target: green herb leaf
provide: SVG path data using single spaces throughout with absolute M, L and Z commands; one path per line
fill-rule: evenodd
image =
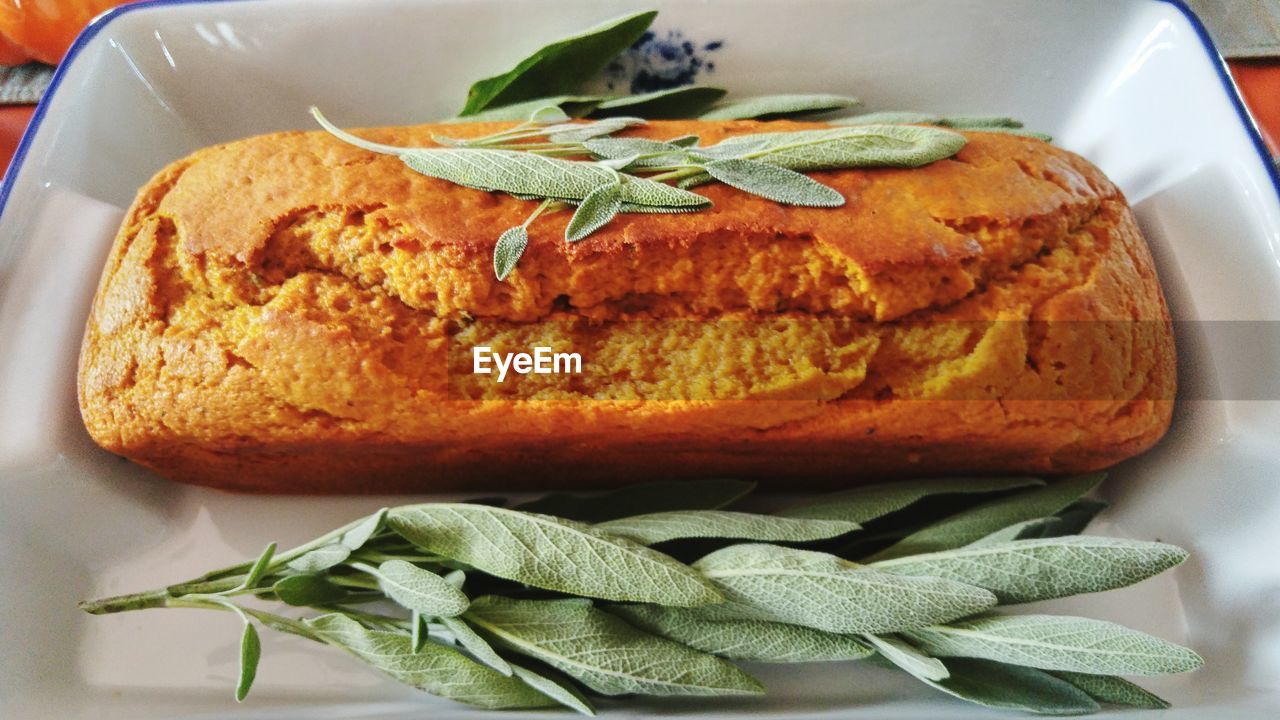
M 321 605 L 339 602 L 345 599 L 349 594 L 347 590 L 330 582 L 324 574 L 309 573 L 283 577 L 272 586 L 272 591 L 286 604 L 300 607 Z
M 646 545 L 682 538 L 726 538 L 784 542 L 805 542 L 827 539 L 858 530 L 860 526 L 849 522 L 790 518 L 748 513 L 713 510 L 686 510 L 644 514 L 609 521 L 595 525 L 597 529 Z
M 542 47 L 516 65 L 512 70 L 474 83 L 469 90 L 466 104 L 460 112 L 461 117 L 472 115 L 492 105 L 503 105 L 540 97 L 558 95 L 571 92 L 602 69 L 607 63 L 634 43 L 650 25 L 657 13 L 650 11 L 626 16 Z
M 747 98 L 719 105 L 702 114 L 701 118 L 707 120 L 721 120 L 756 119 L 767 120 L 829 112 L 850 107 L 859 101 L 855 98 L 825 94 L 782 94 Z
M 584 148 L 599 158 L 612 159 L 633 158 L 637 156 L 650 156 L 636 163 L 638 167 L 650 167 L 659 165 L 676 164 L 684 161 L 687 155 L 685 148 L 672 143 L 642 138 L 627 137 L 625 138 L 595 138 L 584 143 Z
M 871 125 L 788 132 L 751 134 L 732 137 L 697 152 L 713 160 L 734 158 L 758 160 L 796 171 L 865 167 L 918 167 L 955 155 L 966 143 L 965 137 L 959 133 L 938 128 L 907 125 Z
M 911 111 L 882 111 L 833 120 L 831 124 L 846 126 L 887 124 L 905 124 L 936 125 L 941 124 L 944 119 L 941 115 Z
M 1017 129 L 1023 127 L 1023 123 L 1013 118 L 1001 116 L 959 115 L 940 118 L 936 124 L 957 129 Z
M 461 614 L 467 609 L 469 602 L 466 596 L 452 584 L 439 575 L 402 560 L 389 560 L 381 564 L 373 574 L 378 578 L 381 587 L 388 597 L 403 607 L 434 617 L 453 617 Z M 355 565 L 367 571 L 373 570 L 365 566 Z
M 871 562 L 956 548 L 974 542 L 991 533 L 1016 523 L 1057 513 L 1097 487 L 1105 477 L 1101 472 L 1059 480 L 1045 487 L 1031 489 L 985 503 L 953 515 L 910 535 L 867 559 Z
M 726 95 L 726 90 L 720 88 L 701 86 L 684 86 L 642 94 L 610 98 L 598 104 L 591 114 L 595 117 L 605 117 L 621 114 L 637 115 L 649 119 L 671 119 L 695 117 Z
M 718 602 L 722 599 L 714 587 L 694 570 L 668 556 L 582 524 L 549 516 L 502 508 L 461 504 L 440 503 L 394 508 L 387 519 L 390 527 L 415 545 L 466 564 L 493 575 L 542 588 L 589 597 L 689 606 Z
M 362 547 L 382 528 L 388 509 L 384 507 L 367 517 L 356 526 L 344 533 L 340 541 L 341 545 L 352 551 L 358 550 Z
M 901 481 L 856 487 L 849 490 L 819 496 L 808 503 L 781 511 L 780 516 L 842 520 L 850 522 L 864 523 L 902 510 L 927 497 L 951 494 L 976 494 L 1000 492 L 1032 486 L 1043 486 L 1044 482 L 1034 477 L 995 477 L 991 478 L 937 478 Z
M 966 546 L 957 549 L 903 557 L 875 563 L 871 567 L 887 572 L 906 575 L 926 575 L 961 581 L 988 589 L 1004 604 L 1032 602 L 1126 587 L 1156 575 L 1183 562 L 1188 554 L 1178 547 L 1159 543 L 1090 536 L 1072 536 Z
M 865 635 L 864 637 L 880 655 L 896 666 L 921 680 L 930 681 L 939 681 L 949 678 L 949 672 L 942 662 L 934 658 L 929 657 L 910 644 L 894 636 Z
M 1156 695 L 1127 680 L 1113 676 L 1055 671 L 1048 674 L 1073 685 L 1087 694 L 1096 701 L 1109 704 L 1129 706 L 1146 709 L 1166 709 L 1171 706 L 1168 702 Z
M 936 578 L 898 576 L 867 567 L 861 567 L 824 553 L 759 544 L 734 545 L 707 555 L 693 564 L 726 596 L 727 604 L 712 609 L 732 617 L 786 622 L 838 633 L 886 633 L 919 627 L 971 615 L 994 606 L 997 599 L 988 591 L 958 582 Z
M 515 676 L 533 688 L 559 703 L 584 715 L 595 716 L 596 712 L 586 697 L 569 682 L 549 675 L 535 672 L 527 668 L 517 665 L 512 665 Z
M 967 132 L 979 132 L 998 133 L 1031 138 L 1040 140 L 1046 142 L 1052 142 L 1053 136 L 1045 133 L 1018 128 L 975 127 L 977 128 L 963 128 Z
M 734 660 L 779 663 L 835 661 L 862 659 L 872 654 L 872 649 L 852 636 L 831 633 L 791 624 L 753 620 L 720 620 L 699 608 L 669 608 L 652 605 L 615 605 L 608 609 L 642 630 L 669 638 L 699 650 Z
M 643 119 L 634 117 L 614 117 L 583 123 L 570 123 L 546 129 L 545 134 L 549 141 L 555 143 L 581 143 L 591 139 L 609 135 L 632 126 L 645 124 Z
M 453 118 L 444 122 L 453 123 L 468 122 L 515 121 L 524 121 L 531 118 L 537 112 L 545 108 L 555 108 L 561 111 L 563 118 L 586 117 L 606 96 L 588 95 L 560 95 L 549 97 L 539 98 L 501 106 L 491 107 L 469 116 Z
M 628 175 L 622 186 L 622 197 L 627 205 L 650 206 L 661 212 L 672 211 L 688 211 L 702 209 L 711 206 L 711 201 L 703 196 L 674 186 L 640 177 Z
M 958 698 L 990 708 L 1018 710 L 1039 714 L 1064 716 L 1081 715 L 1097 712 L 1100 708 L 1092 698 L 1072 685 L 1039 670 L 981 660 L 956 658 L 945 662 L 951 677 L 941 681 L 924 681 L 928 685 Z
M 434 643 L 426 643 L 418 653 L 413 650 L 410 634 L 367 629 L 349 617 L 334 612 L 304 622 L 323 641 L 348 652 L 375 668 L 408 685 L 437 695 L 486 709 L 540 708 L 555 705 L 553 701 L 515 677 L 507 677 L 466 657 L 457 650 Z
M 416 653 L 421 651 L 427 640 L 427 635 L 424 618 L 419 611 L 413 610 L 411 613 L 410 623 L 411 629 L 411 649 Z
M 239 677 L 235 694 L 236 702 L 242 702 L 247 696 L 255 679 L 257 668 L 261 655 L 261 644 L 259 636 L 254 625 L 246 620 L 241 640 L 240 651 Z
M 1024 615 L 1010 616 L 992 615 L 945 625 L 910 631 L 909 635 L 916 644 L 932 655 L 978 658 L 1042 669 L 1109 675 L 1152 675 L 1187 672 L 1201 666 L 1204 662 L 1195 652 L 1178 645 L 1113 623 L 1083 618 L 1046 615 Z
M 728 662 L 672 641 L 642 632 L 624 621 L 579 599 L 535 601 L 487 596 L 476 600 L 466 617 L 504 646 L 536 658 L 573 677 L 595 691 L 608 695 L 635 693 L 667 695 L 727 695 L 760 693 L 764 690 L 756 681 Z
M 339 543 L 333 543 L 308 552 L 286 564 L 289 568 L 302 573 L 314 573 L 323 571 L 338 565 L 347 560 L 351 553 L 351 549 Z
M 513 668 L 507 661 L 500 656 L 484 638 L 477 634 L 465 620 L 455 617 L 440 617 L 440 622 L 453 634 L 459 645 L 466 649 L 476 660 L 502 674 L 508 676 L 513 675 Z
M 838 191 L 807 176 L 770 163 L 755 160 L 737 159 L 727 159 L 708 163 L 703 167 L 711 177 L 732 187 L 787 205 L 814 207 L 837 207 L 845 204 L 845 198 Z
M 506 279 L 514 269 L 525 250 L 529 241 L 528 230 L 523 226 L 516 226 L 507 230 L 499 237 L 493 252 L 493 262 L 496 279 L 502 281 Z
M 730 479 L 708 479 L 710 480 L 664 482 L 630 485 L 606 492 L 587 494 L 554 493 L 516 506 L 519 510 L 547 514 L 584 522 L 601 522 L 631 515 L 681 510 L 718 509 L 729 505 L 749 494 L 757 485 L 753 482 Z
M 268 571 L 271 565 L 271 561 L 277 548 L 277 544 L 273 542 L 268 545 L 250 568 L 244 580 L 237 589 L 242 589 L 256 587 Z
M 473 188 L 544 198 L 581 200 L 597 187 L 613 180 L 612 172 L 593 163 L 564 160 L 521 151 L 480 148 L 431 148 L 427 149 L 404 149 L 401 154 L 402 161 L 412 169 L 422 174 Z
M 576 242 L 588 236 L 611 221 L 620 211 L 623 200 L 623 187 L 621 182 L 616 181 L 601 186 L 588 195 L 578 207 L 566 227 L 564 239 L 568 242 Z

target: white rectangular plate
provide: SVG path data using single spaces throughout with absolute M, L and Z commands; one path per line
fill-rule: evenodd
M 291 498 L 235 496 L 167 483 L 94 447 L 75 410 L 74 371 L 83 319 L 120 214 L 152 172 L 198 147 L 258 133 L 311 126 L 305 111 L 314 102 L 348 125 L 390 125 L 447 117 L 457 110 L 470 80 L 502 70 L 543 42 L 641 6 L 625 1 L 280 0 L 275 2 L 160 0 L 113 13 L 83 36 L 42 105 L 0 195 L 0 714 L 8 718 L 251 717 L 255 718 L 462 717 L 478 713 L 396 686 L 336 652 L 270 636 L 254 694 L 243 707 L 232 702 L 238 632 L 233 618 L 210 613 L 152 612 L 90 619 L 74 608 L 81 598 L 148 588 L 257 554 L 266 542 L 297 543 L 384 503 L 409 502 L 411 498 Z M 858 95 L 868 108 L 1014 115 L 1096 162 L 1126 191 L 1153 246 L 1171 304 L 1178 320 L 1280 320 L 1280 211 L 1275 183 L 1213 49 L 1181 5 L 1159 0 L 870 0 L 655 1 L 658 33 L 677 32 L 709 53 L 699 79 L 741 94 L 814 91 Z M 1184 323 L 1179 341 L 1185 397 L 1170 434 L 1153 452 L 1117 468 L 1107 491 L 1116 504 L 1094 531 L 1165 540 L 1190 548 L 1194 559 L 1172 574 L 1125 591 L 1075 601 L 1073 607 L 1192 645 L 1208 660 L 1199 673 L 1148 683 L 1177 704 L 1171 718 L 1271 718 L 1280 706 L 1280 468 L 1278 395 L 1264 392 L 1280 374 L 1280 350 L 1269 332 L 1248 353 Z M 903 718 L 990 716 L 873 667 L 837 664 L 758 669 L 771 691 L 765 700 L 604 703 L 610 714 Z

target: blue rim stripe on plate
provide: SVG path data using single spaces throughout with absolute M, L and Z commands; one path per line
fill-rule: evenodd
M 38 105 L 23 135 L 0 185 L 0 219 L 3 219 L 13 185 L 25 162 L 26 156 L 66 72 L 83 48 L 102 30 L 117 18 L 134 11 L 156 7 L 237 2 L 251 2 L 255 0 L 145 0 L 140 2 L 113 8 L 98 16 L 80 33 L 58 67 L 50 84 Z M 1265 145 L 1258 127 L 1247 109 L 1239 89 L 1231 75 L 1226 61 L 1216 48 L 1205 26 L 1183 0 L 1150 0 L 1171 5 L 1184 16 L 1195 31 L 1218 76 L 1222 85 L 1257 153 L 1271 182 L 1278 203 L 1280 203 L 1280 171 Z

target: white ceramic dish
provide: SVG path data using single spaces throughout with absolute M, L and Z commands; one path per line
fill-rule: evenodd
M 89 619 L 75 610 L 77 599 L 151 587 L 255 554 L 267 541 L 298 542 L 390 500 L 386 498 L 245 498 L 170 484 L 96 449 L 81 428 L 74 398 L 74 368 L 83 318 L 122 208 L 154 170 L 198 147 L 267 131 L 309 126 L 304 108 L 314 102 L 349 126 L 407 123 L 451 115 L 472 79 L 504 68 L 541 42 L 637 7 L 621 0 L 549 0 L 516 4 L 497 0 L 281 0 L 272 2 L 163 0 L 112 13 L 82 37 L 34 121 L 0 195 L 0 715 L 6 718 L 267 718 L 464 717 L 475 713 L 388 683 L 340 654 L 288 638 L 270 637 L 253 697 L 242 707 L 231 700 L 238 632 L 229 616 L 168 611 Z M 1127 191 L 1154 249 L 1174 312 L 1180 320 L 1280 321 L 1280 202 L 1260 147 L 1205 35 L 1180 5 L 1158 0 L 871 0 L 654 1 L 660 30 L 676 29 L 699 43 L 723 41 L 707 80 L 741 93 L 824 91 L 859 95 L 869 108 L 1013 114 L 1096 162 Z M 1280 442 L 1280 396 L 1267 392 L 1280 372 L 1276 333 L 1251 333 L 1252 351 L 1212 340 L 1206 325 L 1182 324 L 1180 338 L 1184 397 L 1169 437 L 1154 451 L 1117 469 L 1108 491 L 1117 504 L 1095 530 L 1170 541 L 1192 549 L 1194 560 L 1165 578 L 1074 605 L 1196 647 L 1209 663 L 1197 674 L 1148 683 L 1176 702 L 1167 718 L 1271 718 L 1280 708 Z M 989 716 L 875 668 L 833 665 L 760 670 L 772 692 L 766 700 L 628 704 L 609 711 L 612 716 L 661 715 L 928 718 Z

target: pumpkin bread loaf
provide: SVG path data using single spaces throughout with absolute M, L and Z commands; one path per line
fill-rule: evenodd
M 371 154 L 319 132 L 291 132 L 206 148 L 164 169 L 141 190 L 116 239 L 88 323 L 80 364 L 79 395 L 84 422 L 97 443 L 175 480 L 246 491 L 323 493 L 596 487 L 657 478 L 735 476 L 784 487 L 842 487 L 863 478 L 919 474 L 1072 473 L 1102 468 L 1151 447 L 1169 425 L 1175 385 L 1174 352 L 1168 314 L 1145 242 L 1120 191 L 1086 160 L 1037 139 L 973 132 L 957 156 L 917 169 L 842 170 L 811 174 L 848 198 L 839 209 L 788 207 L 716 183 L 698 187 L 714 207 L 688 215 L 625 214 L 580 243 L 563 242 L 569 212 L 552 213 L 531 226 L 528 251 L 505 283 L 494 279 L 491 255 L 499 233 L 523 222 L 535 203 L 421 176 L 391 156 Z M 473 348 L 530 352 L 537 346 L 581 355 L 582 373 L 498 377 L 473 373 Z M 661 139 L 694 133 L 707 145 L 735 134 L 820 127 L 816 122 L 651 122 L 625 134 Z M 364 137 L 400 146 L 430 146 L 432 133 L 479 137 L 504 124 L 368 129 Z

